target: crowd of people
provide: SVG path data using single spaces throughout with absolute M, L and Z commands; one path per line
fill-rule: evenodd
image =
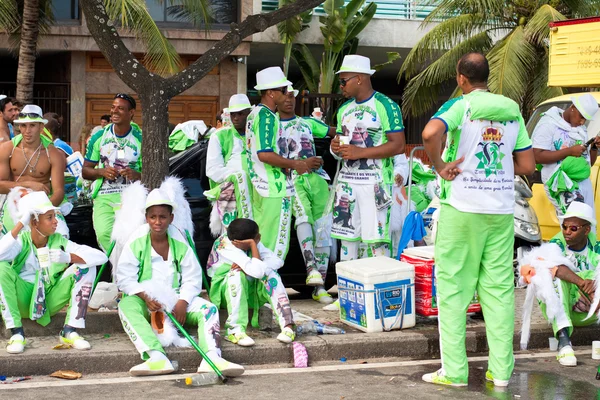
M 206 167 L 211 189 L 204 193 L 213 202 L 210 227 L 216 237 L 206 268 L 212 280 L 208 300 L 201 297 L 202 270 L 194 252 L 189 210 L 181 188 L 169 180 L 149 193 L 140 183 L 142 171 L 142 131 L 134 121 L 136 100 L 123 92 L 115 95 L 109 115 L 103 116 L 101 126 L 90 129 L 80 176 L 91 183 L 94 229 L 100 250 L 73 243 L 61 228 L 65 206 L 64 174 L 68 150 L 45 135 L 45 129 L 55 133 L 60 116 L 45 116 L 37 105 L 26 105 L 20 110 L 14 99 L 3 98 L 0 134 L 8 137 L 0 146 L 0 194 L 4 194 L 3 237 L 0 244 L 0 308 L 6 327 L 13 332 L 6 349 L 10 353 L 23 353 L 26 343 L 22 317 L 44 325 L 67 304 L 67 317 L 59 341 L 82 351 L 91 346 L 76 330 L 83 327 L 97 267 L 110 259 L 116 283 L 123 295 L 118 308 L 123 328 L 145 361 L 129 370 L 133 376 L 171 373 L 174 369 L 163 348 L 175 340 L 164 336 L 165 310 L 179 322 L 198 326 L 198 344 L 226 376 L 242 375 L 244 368 L 221 358 L 219 308 L 227 308 L 224 339 L 245 348 L 255 343 L 247 333 L 250 309 L 269 303 L 282 332 L 276 338 L 283 343 L 292 343 L 296 337 L 290 301 L 277 270 L 285 263 L 293 221 L 306 268 L 306 285 L 313 287 L 312 299 L 331 307 L 334 300 L 324 286 L 334 240 L 341 241 L 341 261 L 391 255 L 395 190 L 406 184 L 404 125 L 399 105 L 372 87 L 371 77 L 375 72 L 366 56 L 347 55 L 338 73 L 341 92 L 349 100 L 337 110 L 337 124 L 329 126 L 316 117 L 299 117 L 295 113 L 297 91 L 278 66 L 258 71 L 255 86 L 262 100 L 254 107 L 244 93 L 233 95 L 217 129 L 210 129 Z M 557 266 L 549 283 L 555 287 L 568 317 L 553 321 L 555 313 L 548 314 L 559 341 L 558 361 L 565 366 L 577 364 L 569 339 L 574 325 L 582 324 L 596 293 L 592 274 L 599 260 L 600 246 L 595 245 L 593 195 L 587 193 L 582 164 L 589 166 L 584 123 L 595 115 L 599 105 L 580 95 L 566 111 L 549 109 L 530 140 L 519 107 L 514 101 L 486 90 L 489 67 L 484 55 L 469 52 L 457 63 L 457 83 L 463 95 L 445 103 L 423 130 L 423 141 L 437 178 L 441 209 L 435 246 L 437 291 L 442 369 L 422 377 L 426 382 L 457 386 L 467 385 L 468 371 L 465 345 L 467 308 L 477 290 L 485 320 L 490 357 L 486 378 L 499 386 L 507 386 L 514 364 L 513 350 L 514 316 L 513 254 L 514 175 L 531 175 L 537 163 L 543 164 L 542 177 L 562 223 L 562 231 L 553 241 L 564 255 L 576 261 L 570 269 Z M 314 138 L 331 138 L 330 151 L 339 164 L 334 180 L 323 170 L 323 159 L 317 155 Z M 115 219 L 126 209 L 133 229 L 115 251 Z M 538 284 L 534 267 L 528 267 L 526 282 Z M 198 369 L 199 373 L 211 370 L 204 359 Z M 134 202 L 140 213 L 139 224 L 135 221 Z M 11 124 L 20 127 L 17 135 Z

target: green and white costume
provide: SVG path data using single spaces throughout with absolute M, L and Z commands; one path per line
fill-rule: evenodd
M 293 200 L 293 212 L 298 239 L 308 273 L 312 270 L 317 270 L 325 281 L 328 266 L 331 242 L 331 230 L 332 216 L 327 207 L 329 196 L 329 187 L 327 181 L 331 179 L 322 167 L 321 169 L 303 175 L 293 174 L 295 193 Z M 314 143 L 314 137 L 323 138 L 327 136 L 330 127 L 315 118 L 302 118 L 295 116 L 290 119 L 280 119 L 280 126 L 288 140 L 288 157 L 292 159 L 302 159 L 316 156 L 316 149 Z
M 261 243 L 257 245 L 262 260 L 253 258 L 242 250 L 234 246 L 226 236 L 222 236 L 216 241 L 210 256 L 208 275 L 212 277 L 210 298 L 218 308 L 225 302 L 228 312 L 226 326 L 228 335 L 245 333 L 248 322 L 248 309 L 250 305 L 254 310 L 252 325 L 258 328 L 258 308 L 267 302 L 271 305 L 279 325 L 282 330 L 285 326 L 293 324 L 292 311 L 287 294 L 277 270 L 283 265 L 283 261 Z M 231 271 L 232 263 L 239 265 L 242 270 Z
M 150 314 L 145 302 L 136 294 L 143 292 L 148 281 L 155 287 L 172 287 L 178 294 L 180 299 L 188 303 L 186 324 L 198 326 L 198 343 L 205 352 L 220 356 L 220 328 L 217 308 L 211 303 L 199 296 L 202 285 L 202 275 L 201 268 L 192 250 L 179 230 L 172 225 L 168 229 L 169 254 L 167 261 L 156 253 L 151 244 L 149 224 L 143 224 L 132 236 L 121 253 L 116 273 L 118 287 L 125 295 L 119 304 L 119 315 L 125 331 L 145 361 L 149 358 L 148 351 L 153 350 L 166 354 L 157 336 L 150 325 Z
M 22 327 L 22 317 L 34 320 L 44 327 L 50 322 L 50 317 L 62 310 L 64 306 L 68 304 L 65 324 L 75 328 L 84 328 L 87 307 L 96 273 L 96 266 L 107 262 L 106 256 L 100 251 L 84 245 L 79 245 L 68 240 L 58 233 L 48 236 L 48 246 L 49 250 L 61 250 L 67 253 L 77 255 L 86 261 L 85 265 L 76 264 L 52 263 L 46 276 L 41 268 L 37 256 L 37 250 L 33 244 L 30 231 L 21 231 L 16 239 L 9 232 L 0 241 L 0 309 L 6 329 Z
M 452 181 L 441 181 L 441 211 L 435 248 L 438 312 L 443 371 L 446 378 L 456 384 L 465 384 L 469 375 L 465 345 L 466 331 L 466 310 L 477 290 L 486 322 L 486 332 L 489 349 L 489 370 L 497 380 L 506 381 L 510 379 L 514 365 L 513 348 L 514 320 L 513 229 L 514 195 L 514 175 L 513 152 L 529 149 L 531 145 L 518 105 L 508 98 L 483 91 L 474 91 L 464 96 L 435 118 L 439 119 L 446 125 L 448 134 L 443 160 L 448 163 L 464 156 L 465 160 L 460 166 L 463 172 Z
M 285 133 L 280 127 L 279 117 L 263 104 L 259 104 L 252 111 L 247 118 L 246 130 L 248 170 L 253 187 L 252 200 L 252 212 L 260 230 L 263 244 L 283 260 L 287 254 L 289 246 L 289 234 L 291 226 L 292 208 L 292 202 L 295 192 L 292 177 L 292 172 L 287 172 L 278 167 L 272 166 L 259 160 L 258 154 L 262 152 L 273 152 L 288 159 L 288 138 Z
M 120 170 L 128 167 L 140 173 L 142 166 L 141 148 L 142 140 L 142 132 L 137 124 L 131 122 L 131 128 L 125 136 L 119 136 L 114 133 L 114 125 L 110 124 L 92 136 L 88 144 L 85 160 L 91 162 L 98 163 L 98 168 L 110 166 Z M 132 182 L 127 182 L 126 178 L 120 176 L 111 181 L 99 179 L 94 182 L 96 186 L 94 190 L 98 190 L 97 194 L 93 201 L 93 223 L 99 245 L 107 252 L 110 247 L 112 230 L 115 218 L 115 212 L 121 205 L 121 191 Z
M 248 163 L 245 139 L 245 135 L 238 133 L 235 127 L 231 126 L 217 130 L 210 136 L 207 153 L 206 166 L 206 174 L 210 180 L 211 190 L 205 192 L 205 196 L 213 202 L 213 210 L 211 214 L 211 231 L 216 237 L 225 231 L 230 222 L 237 218 L 244 218 L 253 219 L 251 199 L 251 190 L 248 177 Z
M 390 212 L 392 200 L 392 186 L 394 177 L 393 158 L 377 159 L 343 160 L 339 174 L 334 203 L 333 216 L 332 237 L 342 240 L 341 260 L 350 260 L 358 258 L 360 243 L 368 244 L 373 254 L 389 255 L 390 236 Z M 343 104 L 338 111 L 337 134 L 350 137 L 350 144 L 364 148 L 380 146 L 386 143 L 388 134 L 404 131 L 400 108 L 393 100 L 378 92 L 374 92 L 372 96 L 363 102 L 357 102 L 354 98 Z

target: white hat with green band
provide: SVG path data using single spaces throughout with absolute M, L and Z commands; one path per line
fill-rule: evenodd
M 175 204 L 171 200 L 168 195 L 164 193 L 161 189 L 158 188 L 151 191 L 148 195 L 145 206 L 146 210 L 153 206 L 160 205 L 164 205 L 172 207 L 172 209 L 175 209 Z
M 25 106 L 18 116 L 18 119 L 14 120 L 14 124 L 25 123 L 40 123 L 44 124 L 48 123 L 48 120 L 44 119 L 42 110 L 39 106 L 30 104 Z
M 249 109 L 252 107 L 248 98 L 245 94 L 236 94 L 230 97 L 228 109 L 229 113 L 243 111 L 241 110 Z
M 299 93 L 299 91 L 294 89 L 292 85 L 289 85 L 287 88 L 287 92 L 289 93 L 293 93 L 294 97 L 298 97 L 297 96 Z
M 292 82 L 288 81 L 285 75 L 280 67 L 269 67 L 256 73 L 256 79 L 257 85 L 253 88 L 256 90 L 265 90 L 278 88 L 285 87 L 292 84 Z
M 363 56 L 357 55 L 346 55 L 343 60 L 342 65 L 340 69 L 336 74 L 344 73 L 345 72 L 365 74 L 372 75 L 376 72 L 374 69 L 371 69 L 371 63 L 369 58 Z
M 571 98 L 572 102 L 580 113 L 586 120 L 591 121 L 593 120 L 599 109 L 598 103 L 594 97 L 591 94 L 587 93 L 577 97 L 573 96 Z
M 19 200 L 19 209 L 23 211 L 27 211 L 33 214 L 38 215 L 44 214 L 50 211 L 57 211 L 60 209 L 54 206 L 51 202 L 46 193 L 40 191 L 36 191 L 27 194 Z

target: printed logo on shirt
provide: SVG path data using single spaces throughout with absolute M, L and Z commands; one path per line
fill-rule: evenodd
M 489 126 L 482 129 L 482 141 L 477 145 L 481 147 L 481 151 L 475 154 L 479 162 L 476 168 L 479 171 L 484 171 L 486 178 L 493 174 L 494 175 L 498 175 L 498 171 L 503 171 L 502 161 L 505 156 L 500 149 L 504 144 L 502 143 L 503 131 L 500 127 Z

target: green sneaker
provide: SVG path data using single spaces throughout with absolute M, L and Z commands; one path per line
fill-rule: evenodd
M 446 377 L 445 376 L 443 370 L 439 369 L 438 371 L 432 373 L 426 374 L 422 376 L 422 380 L 426 382 L 431 383 L 450 386 L 461 387 L 468 386 L 464 383 L 453 382 Z
M 243 333 L 234 333 L 230 334 L 225 337 L 226 340 L 243 347 L 249 347 L 254 345 L 255 341 L 245 333 L 241 332 Z
M 318 287 L 313 290 L 312 296 L 313 300 L 322 304 L 328 305 L 334 302 L 334 300 L 330 294 L 322 287 Z
M 509 382 L 508 380 L 503 380 L 495 379 L 493 376 L 492 372 L 489 370 L 487 370 L 485 376 L 486 381 L 493 382 L 495 386 L 501 387 L 505 387 L 508 386 Z

